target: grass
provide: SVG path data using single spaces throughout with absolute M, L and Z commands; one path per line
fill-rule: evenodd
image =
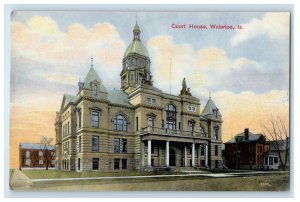
M 91 180 L 55 182 L 35 182 L 31 188 L 33 190 L 49 190 L 56 191 L 54 190 L 65 191 L 289 191 L 289 176 L 286 172 L 285 174 L 272 174 L 256 176 L 219 178 L 195 177 L 170 177 L 161 179 L 157 178 L 145 179 L 129 179 L 107 180 Z
M 22 171 L 25 175 L 31 179 L 42 179 L 63 178 L 75 178 L 96 177 L 102 177 L 123 176 L 136 176 L 151 175 L 172 174 L 177 174 L 177 172 L 143 172 L 139 171 L 113 172 L 100 172 L 94 171 L 80 172 L 68 171 L 48 170 L 22 170 Z

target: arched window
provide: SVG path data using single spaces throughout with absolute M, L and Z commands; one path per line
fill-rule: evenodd
M 114 130 L 119 131 L 127 131 L 127 121 L 125 117 L 121 115 L 117 115 L 114 120 Z
M 174 129 L 172 130 L 176 129 L 176 109 L 174 105 L 170 104 L 169 103 L 166 107 L 166 124 L 168 129 Z
M 219 127 L 217 126 L 215 127 L 214 128 L 214 137 L 216 140 L 219 139 Z

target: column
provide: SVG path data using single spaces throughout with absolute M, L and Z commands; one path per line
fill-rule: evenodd
M 195 143 L 192 143 L 192 165 L 194 168 L 195 164 Z
M 208 167 L 208 146 L 209 145 L 205 144 L 205 166 Z
M 145 165 L 144 160 L 145 162 L 144 155 L 144 143 L 145 142 L 141 141 L 141 166 L 144 167 L 145 166 L 144 163 Z
M 148 158 L 148 164 L 146 165 L 151 166 L 151 140 L 148 140 L 148 156 L 147 154 Z
M 188 166 L 187 165 L 187 155 L 186 146 L 184 146 L 184 167 Z
M 169 141 L 166 141 L 166 145 L 165 158 L 165 164 L 168 168 L 169 166 Z
M 197 165 L 198 167 L 201 166 L 201 159 L 200 161 L 201 157 L 200 159 L 201 153 L 200 154 L 201 150 L 201 144 L 199 144 L 198 151 L 198 158 Z

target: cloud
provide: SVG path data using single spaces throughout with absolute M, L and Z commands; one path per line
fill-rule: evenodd
M 22 67 L 34 72 L 39 72 L 36 76 L 49 75 L 53 72 L 58 72 L 62 74 L 66 74 L 70 71 L 78 77 L 88 72 L 90 61 L 90 57 L 94 56 L 94 66 L 100 70 L 100 74 L 107 75 L 111 72 L 115 73 L 119 73 L 125 44 L 120 38 L 119 34 L 114 26 L 109 23 L 98 23 L 89 28 L 87 28 L 80 24 L 76 23 L 69 25 L 65 31 L 61 31 L 55 21 L 49 17 L 39 16 L 33 16 L 24 23 L 17 21 L 12 21 L 11 26 L 12 52 L 12 58 L 16 59 L 15 63 L 24 64 L 24 61 L 31 61 L 30 65 Z M 64 78 L 56 77 L 57 82 L 67 83 Z M 69 79 L 70 83 L 75 80 Z
M 230 42 L 232 46 L 236 46 L 239 44 L 251 39 L 263 36 L 265 36 L 271 39 L 272 40 L 284 39 L 288 39 L 289 37 L 290 29 L 290 13 L 286 12 L 269 12 L 264 15 L 261 19 L 252 19 L 249 23 L 243 24 L 242 25 L 243 29 L 238 29 L 237 28 L 236 33 L 230 40 Z

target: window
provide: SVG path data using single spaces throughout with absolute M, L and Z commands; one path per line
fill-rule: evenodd
M 122 139 L 122 153 L 127 153 L 127 139 Z
M 153 127 L 154 127 L 154 117 L 150 117 L 149 115 L 148 120 L 148 126 Z
M 189 149 L 189 154 L 192 154 L 192 146 L 190 146 Z
M 80 135 L 78 138 L 78 152 L 81 152 L 81 145 L 82 137 Z
M 215 160 L 215 168 L 216 168 L 220 167 L 218 165 L 218 160 Z
M 26 158 L 30 158 L 30 151 L 26 151 Z
M 120 115 L 117 115 L 115 119 L 114 120 L 114 130 L 119 131 L 127 131 L 127 122 L 124 116 Z
M 218 153 L 218 145 L 215 145 L 215 154 L 217 157 Z
M 192 112 L 196 112 L 196 107 L 193 106 L 189 106 L 188 105 L 187 110 Z
M 97 136 L 93 135 L 92 138 L 92 151 L 98 152 L 99 150 L 99 136 Z
M 267 165 L 268 165 L 268 157 L 265 157 L 264 160 L 264 164 Z
M 150 103 L 151 103 L 151 98 L 147 98 L 147 102 Z
M 122 159 L 122 170 L 126 170 L 127 168 L 127 159 Z
M 154 98 L 147 98 L 146 101 L 147 99 L 147 103 L 154 104 L 156 104 L 156 99 Z
M 93 158 L 92 161 L 92 169 L 94 170 L 98 170 L 99 168 L 99 158 Z
M 77 163 L 78 167 L 78 170 L 82 169 L 81 168 L 81 162 L 79 157 L 78 160 L 78 165 Z
M 99 111 L 93 111 L 91 112 L 92 120 L 92 127 L 94 127 L 98 128 L 99 126 Z
M 200 125 L 200 132 L 203 136 L 205 133 L 205 127 L 202 125 Z
M 78 112 L 77 110 L 78 116 L 78 128 L 81 128 L 81 108 L 78 108 Z
M 273 157 L 269 157 L 269 165 L 273 165 Z
M 205 155 L 205 145 L 201 145 L 200 148 L 200 155 L 203 156 Z
M 26 166 L 30 166 L 31 160 L 30 159 L 26 159 L 25 164 Z
M 205 165 L 205 160 L 201 160 L 201 166 L 204 167 Z
M 115 138 L 114 141 L 114 153 L 120 153 L 120 139 L 119 138 Z
M 189 127 L 189 131 L 192 132 L 194 131 L 194 127 L 195 123 L 194 121 L 189 121 L 188 123 Z
M 39 165 L 43 165 L 43 160 L 39 160 Z
M 178 128 L 180 131 L 182 127 L 181 126 L 181 122 L 179 122 L 178 124 Z
M 92 86 L 93 95 L 96 96 L 97 96 L 97 86 L 98 85 L 94 84 Z
M 120 164 L 119 166 L 120 160 L 121 159 L 117 158 L 115 159 L 114 160 L 114 168 L 115 170 L 119 170 L 120 168 Z
M 278 165 L 279 161 L 278 162 L 278 157 L 274 157 L 274 164 L 277 165 Z
M 170 129 L 175 130 L 176 128 L 176 107 L 175 109 L 174 105 L 170 104 L 166 106 L 166 120 L 167 128 Z
M 55 160 L 51 160 L 51 167 L 54 167 L 55 165 Z
M 156 104 L 156 99 L 152 98 L 151 101 L 153 104 Z
M 68 121 L 67 126 L 67 133 L 69 136 L 70 132 L 70 125 Z
M 39 155 L 40 157 L 43 156 L 43 152 L 41 151 L 39 151 Z
M 140 130 L 139 129 L 138 121 L 139 121 L 138 117 L 136 117 L 136 131 Z
M 219 133 L 219 127 L 214 127 L 214 135 L 215 139 L 218 139 Z

